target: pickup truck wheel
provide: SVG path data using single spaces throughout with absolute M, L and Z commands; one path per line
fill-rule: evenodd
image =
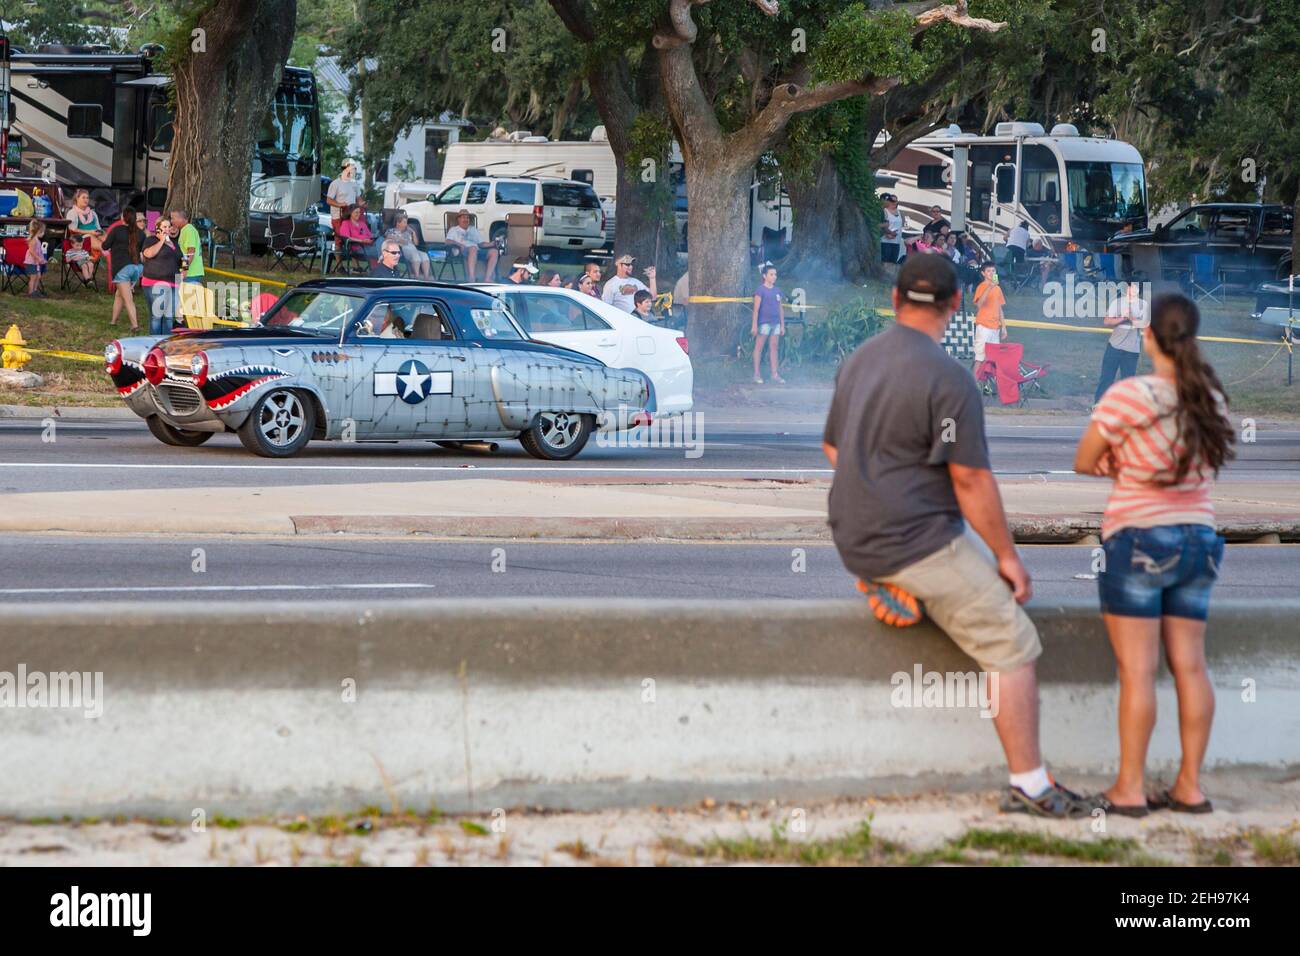
M 315 426 L 313 404 L 291 389 L 276 389 L 266 393 L 256 402 L 247 419 L 238 430 L 239 439 L 246 449 L 262 457 L 285 458 L 295 455 L 310 441 Z
M 519 440 L 524 448 L 530 455 L 543 460 L 567 460 L 576 456 L 586 444 L 593 428 L 593 420 L 591 415 L 563 412 L 542 412 L 535 416 L 529 428 L 521 433 Z
M 163 421 L 160 417 L 153 415 L 146 419 L 147 426 L 154 437 L 165 444 L 184 447 L 195 447 L 201 445 L 212 437 L 213 432 L 185 430 L 177 428 Z

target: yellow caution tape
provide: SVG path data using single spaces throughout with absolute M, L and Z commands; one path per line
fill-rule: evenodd
M 50 350 L 33 348 L 24 346 L 25 351 L 37 354 L 46 354 L 58 358 L 79 361 L 100 362 L 101 364 L 104 360 L 103 355 L 95 355 L 73 351 L 59 350 Z
M 248 281 L 250 282 L 287 288 L 290 284 L 276 280 L 256 277 L 238 273 L 224 271 L 211 267 L 206 267 L 205 272 Z
M 1078 326 L 1069 324 L 1008 319 L 1004 323 L 1009 327 L 1015 327 L 1090 333 L 1111 334 L 1115 329 L 1104 327 Z M 1266 340 L 1213 336 L 1198 336 L 1198 341 L 1260 345 L 1276 345 L 1279 340 Z

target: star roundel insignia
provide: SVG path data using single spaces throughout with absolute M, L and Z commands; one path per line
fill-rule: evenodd
M 427 367 L 417 360 L 409 360 L 400 366 L 396 379 L 398 395 L 405 402 L 409 404 L 417 404 L 425 400 L 429 396 L 432 386 L 432 376 Z

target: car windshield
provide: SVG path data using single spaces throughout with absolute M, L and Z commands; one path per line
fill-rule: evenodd
M 1089 219 L 1121 222 L 1144 220 L 1146 216 L 1144 172 L 1141 163 L 1119 163 L 1095 161 L 1081 162 L 1066 162 L 1071 213 Z
M 355 313 L 359 300 L 354 297 L 332 292 L 302 290 L 293 292 L 283 299 L 262 318 L 262 325 L 271 327 L 282 326 L 301 330 L 334 333 L 341 331 Z

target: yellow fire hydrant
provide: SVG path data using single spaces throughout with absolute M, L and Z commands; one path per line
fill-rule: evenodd
M 12 324 L 4 337 L 0 342 L 3 349 L 0 359 L 0 367 L 7 369 L 21 369 L 32 357 L 31 353 L 21 347 L 27 344 L 16 324 Z

